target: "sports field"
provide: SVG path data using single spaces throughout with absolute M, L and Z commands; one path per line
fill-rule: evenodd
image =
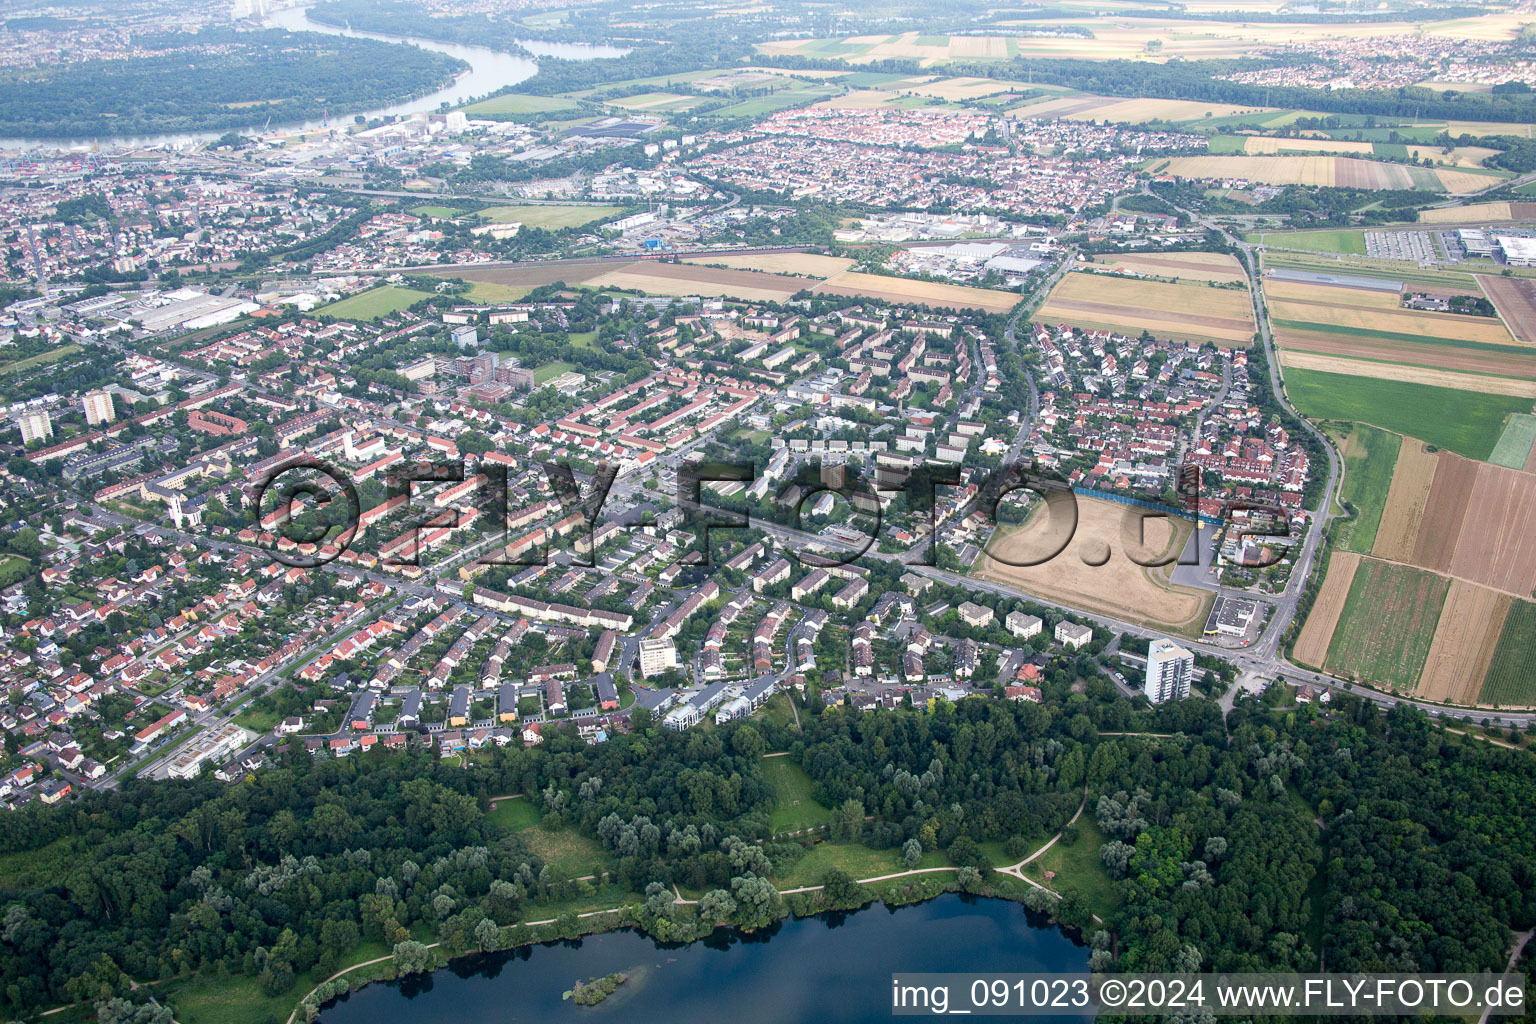
M 1343 451 L 1345 461 L 1341 497 L 1353 511 L 1352 518 L 1340 524 L 1337 543 L 1346 550 L 1365 553 L 1371 552 L 1386 502 L 1402 439 L 1396 434 L 1363 424 L 1357 424 L 1345 440 Z
M 1046 323 L 1065 323 L 1075 327 L 1108 330 L 1137 338 L 1145 330 L 1159 338 L 1200 343 L 1210 342 L 1227 347 L 1247 347 L 1255 331 L 1247 288 L 1217 288 L 1202 284 L 1149 281 L 1075 271 L 1064 275 L 1035 317 Z
M 479 211 L 477 215 L 485 223 L 519 223 L 529 228 L 541 228 L 551 230 L 578 226 L 614 216 L 623 211 L 621 207 L 611 206 L 563 205 L 543 205 L 531 204 L 494 206 Z
M 1366 378 L 1302 369 L 1287 369 L 1284 374 L 1286 389 L 1293 405 L 1304 415 L 1315 420 L 1367 423 L 1401 434 L 1418 435 L 1426 442 L 1477 459 L 1486 458 L 1497 442 L 1508 413 L 1531 412 L 1531 399 L 1477 393 L 1413 383 Z
M 404 309 L 421 300 L 431 297 L 430 293 L 398 286 L 381 286 L 317 308 L 313 311 L 318 315 L 357 320 L 371 320 Z
M 1443 577 L 1411 567 L 1363 558 L 1353 578 L 1348 596 L 1328 650 L 1327 669 L 1340 676 L 1405 690 L 1414 688 L 1425 663 L 1450 583 Z
M 818 826 L 829 822 L 833 813 L 815 800 L 815 784 L 802 767 L 787 756 L 762 758 L 764 780 L 774 794 L 774 805 L 770 815 L 770 827 L 775 834 Z
M 971 571 L 976 575 L 1006 583 L 1051 600 L 1180 633 L 1199 633 L 1213 595 L 1207 592 L 1169 583 L 1170 567 L 1147 568 L 1130 560 L 1128 550 L 1144 561 L 1158 561 L 1183 548 L 1194 524 L 1179 518 L 1145 518 L 1132 507 L 1103 499 L 1077 496 L 1077 525 L 1065 547 L 1051 557 L 1064 538 L 1068 520 L 1040 505 L 1023 526 L 1000 526 Z M 1041 564 L 1025 566 L 1007 563 L 1042 560 Z

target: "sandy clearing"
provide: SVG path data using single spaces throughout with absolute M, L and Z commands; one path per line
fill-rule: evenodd
M 1024 527 L 998 531 L 977 564 L 977 573 L 1050 599 L 1123 618 L 1170 628 L 1200 627 L 1210 598 L 1208 593 L 1167 583 L 1168 568 L 1148 569 L 1127 558 L 1127 530 L 1133 538 L 1138 527 L 1145 527 L 1146 544 L 1141 556 L 1166 555 L 1183 545 L 1194 525 L 1185 519 L 1145 518 L 1131 507 L 1107 500 L 1077 496 L 1078 524 L 1065 550 L 1038 566 L 1015 566 L 996 561 L 990 554 L 1013 560 L 1044 557 L 1059 543 L 1056 531 L 1062 528 L 1043 507 Z M 1108 550 L 1108 560 L 1098 565 L 1087 565 L 1084 560 L 1099 561 Z
M 1439 463 L 1439 454 L 1428 453 L 1420 440 L 1405 437 L 1401 443 L 1387 497 L 1372 552 L 1378 558 L 1397 561 L 1411 561 L 1419 531 Z
M 1453 557 L 1460 540 L 1467 515 L 1470 497 L 1478 475 L 1478 463 L 1449 452 L 1440 452 L 1435 475 L 1413 550 L 1412 563 L 1442 573 L 1449 573 Z
M 1331 556 L 1326 577 L 1294 646 L 1293 655 L 1297 662 L 1321 670 L 1336 627 L 1345 605 L 1361 557 L 1358 553 L 1335 550 Z
M 1477 581 L 1528 599 L 1536 585 L 1536 476 L 1487 463 L 1472 463 L 1476 476 L 1466 507 L 1465 518 L 1450 565 L 1452 575 Z
M 978 308 L 988 312 L 1007 312 L 1020 301 L 1020 295 L 1010 292 L 845 271 L 815 286 L 813 290 L 821 294 L 836 294 L 877 298 L 897 303 L 925 304 L 933 307 Z
M 1415 694 L 1425 699 L 1458 704 L 1474 704 L 1495 651 L 1512 599 L 1509 595 L 1459 579 L 1452 582 Z
M 1404 342 L 1393 339 L 1374 339 L 1356 336 L 1282 328 L 1276 333 L 1283 349 L 1376 360 L 1391 363 L 1536 379 L 1536 352 L 1507 354 L 1435 344 Z
M 785 275 L 814 277 L 823 279 L 835 276 L 854 264 L 854 260 L 811 253 L 762 253 L 758 254 L 710 255 L 686 258 L 683 262 L 689 264 L 724 266 L 733 269 L 756 271 Z
M 1334 356 L 1282 348 L 1280 358 L 1281 366 L 1321 371 L 1349 376 L 1407 382 L 1482 393 L 1536 398 L 1536 381 L 1436 369 L 1429 367 Z

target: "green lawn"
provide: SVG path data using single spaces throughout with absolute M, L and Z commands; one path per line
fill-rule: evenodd
M 875 850 L 857 843 L 837 843 L 825 842 L 816 845 L 790 867 L 784 874 L 773 879 L 776 886 L 782 889 L 820 884 L 827 871 L 834 868 L 844 871 L 856 880 L 908 871 L 902 860 L 900 849 Z M 950 865 L 947 856 L 940 850 L 926 854 L 918 866 L 922 868 L 942 867 Z
M 276 726 L 278 719 L 277 713 L 272 711 L 264 711 L 247 708 L 236 715 L 234 721 L 238 724 L 255 732 L 264 734 L 272 731 Z
M 1083 895 L 1090 909 L 1102 917 L 1119 903 L 1113 881 L 1104 869 L 1100 856 L 1100 849 L 1108 839 L 1086 811 L 1076 822 L 1079 839 L 1069 847 L 1059 840 L 1043 855 L 1024 867 L 1026 875 L 1060 892 L 1074 888 Z M 1055 877 L 1047 880 L 1045 872 L 1053 872 Z
M 1292 368 L 1284 371 L 1285 385 L 1291 401 L 1301 413 L 1313 419 L 1366 423 L 1405 435 L 1418 437 L 1427 443 L 1478 460 L 1485 460 L 1502 433 L 1507 414 L 1531 411 L 1530 399 L 1489 395 L 1412 383 L 1380 380 Z
M 477 281 L 472 283 L 468 295 L 471 300 L 483 303 L 506 302 L 517 302 L 526 297 L 532 289 L 528 287 L 499 284 L 489 282 Z
M 534 379 L 535 386 L 539 386 L 544 384 L 565 372 L 577 369 L 576 365 L 563 361 L 554 361 L 540 366 L 535 372 Z
M 294 985 L 286 992 L 274 997 L 263 995 L 257 976 L 238 975 L 220 982 L 212 977 L 178 985 L 167 992 L 179 1024 L 262 1024 L 270 1020 L 285 1021 L 297 1002 L 323 979 L 307 972 L 297 976 Z M 343 966 L 361 963 L 390 953 L 391 949 L 382 942 L 364 941 L 342 961 Z
M 1369 553 L 1372 549 L 1394 470 L 1401 439 L 1399 435 L 1358 423 L 1346 443 L 1345 472 L 1341 497 L 1354 508 L 1355 518 L 1340 524 L 1339 543 L 1346 550 Z
M 467 215 L 466 211 L 449 207 L 428 204 L 412 208 L 410 212 L 415 216 L 445 219 L 452 219 Z
M 1357 255 L 1365 255 L 1364 232 L 1360 230 L 1261 232 L 1256 236 L 1248 236 L 1251 241 L 1255 240 L 1263 244 L 1318 252 Z
M 478 212 L 478 216 L 486 223 L 519 223 L 529 228 L 542 228 L 550 230 L 584 225 L 594 221 L 608 218 L 622 212 L 622 208 L 614 206 L 558 205 L 504 205 L 491 207 Z
M 395 286 L 382 286 L 315 309 L 316 314 L 355 320 L 371 320 L 401 310 L 425 298 L 431 297 L 429 293 L 414 289 Z
M 19 555 L 7 555 L 0 559 L 0 587 L 9 586 L 24 576 L 27 572 L 30 562 L 26 557 Z
M 1536 416 L 1524 413 L 1515 413 L 1510 416 L 1489 458 L 1492 463 L 1512 469 L 1523 469 L 1536 439 Z
M 814 794 L 814 783 L 802 767 L 786 756 L 763 758 L 763 778 L 775 794 L 775 805 L 770 817 L 770 826 L 775 833 L 794 831 L 827 823 L 831 817 L 831 811 L 816 801 Z
M 1223 135 L 1217 134 L 1208 140 L 1208 153 L 1214 155 L 1222 155 L 1245 154 L 1247 137 L 1239 135 Z
M 1365 559 L 1358 568 L 1328 650 L 1326 668 L 1346 678 L 1355 677 L 1369 683 L 1411 690 L 1422 671 L 1449 587 L 1449 579 L 1411 566 Z
M 495 800 L 495 807 L 485 815 L 490 822 L 511 831 L 521 831 L 538 824 L 542 817 L 540 809 L 536 803 L 525 798 Z
M 605 869 L 605 855 L 598 842 L 566 828 L 552 830 L 538 827 L 524 830 L 519 836 L 549 867 L 551 876 L 557 878 L 576 878 L 599 873 Z
M 573 332 L 568 335 L 569 341 L 574 347 L 591 349 L 596 347 L 597 332 L 593 331 L 586 332 Z
M 80 346 L 72 344 L 68 344 L 28 357 L 13 361 L 0 364 L 0 375 L 10 375 L 40 365 L 50 363 L 74 354 L 80 351 Z
M 572 100 L 564 97 L 529 95 L 512 93 L 493 97 L 462 108 L 470 118 L 513 119 L 521 115 L 539 114 L 574 109 L 578 105 Z
M 1480 703 L 1528 705 L 1536 704 L 1536 605 L 1526 601 L 1515 601 L 1511 606 L 1478 698 Z

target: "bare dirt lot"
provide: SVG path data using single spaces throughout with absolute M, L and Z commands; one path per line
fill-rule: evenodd
M 1465 518 L 1450 566 L 1452 575 L 1473 580 L 1524 597 L 1529 597 L 1536 582 L 1536 476 L 1486 463 L 1473 463 L 1476 479 L 1466 503 Z
M 1376 557 L 1397 561 L 1411 561 L 1416 541 L 1435 477 L 1440 456 L 1425 451 L 1423 443 L 1413 438 L 1403 438 L 1372 552 Z
M 1536 280 L 1478 275 L 1477 280 L 1511 332 L 1520 342 L 1536 345 Z
M 973 570 L 977 575 L 1014 585 L 1048 599 L 1179 632 L 1197 631 L 1203 624 L 1211 594 L 1168 583 L 1169 567 L 1148 569 L 1127 558 L 1126 529 L 1135 531 L 1143 517 L 1131 507 L 1114 502 L 1078 496 L 1078 526 L 1065 550 L 1039 565 L 1012 566 L 989 556 L 1021 561 L 1044 557 L 1056 546 L 1060 524 L 1042 509 L 1021 527 L 1000 527 Z M 1150 518 L 1144 520 L 1146 543 L 1137 556 L 1149 560 L 1182 548 L 1194 524 L 1182 519 Z M 1090 566 L 1104 557 L 1108 548 L 1108 561 Z
M 1416 690 L 1416 696 L 1436 701 L 1464 704 L 1475 703 L 1499 639 L 1512 600 L 1508 595 L 1461 580 L 1454 580 L 1451 586 Z
M 1361 557 L 1353 552 L 1335 551 L 1331 556 L 1326 577 L 1294 646 L 1294 657 L 1297 662 L 1319 669 L 1323 667 L 1334 632 L 1343 609 Z
M 1442 452 L 1415 543 L 1412 563 L 1448 574 L 1467 513 L 1469 500 L 1477 478 L 1479 463 L 1448 452 Z

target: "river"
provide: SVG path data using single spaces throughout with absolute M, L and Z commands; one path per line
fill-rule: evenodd
M 1089 951 L 1013 902 L 949 894 L 921 904 L 895 909 L 878 904 L 855 913 L 786 920 L 754 936 L 718 929 L 708 940 L 667 949 L 636 931 L 621 931 L 460 959 L 433 974 L 371 984 L 342 998 L 321 1012 L 319 1024 L 365 1024 L 407 1020 L 414 1024 L 502 1024 L 620 1020 L 627 1024 L 675 1024 L 679 1021 L 721 1020 L 736 1024 L 872 1024 L 891 1020 L 891 977 L 894 972 L 1041 972 L 1086 974 Z M 632 979 L 598 1007 L 581 1007 L 560 997 L 574 982 L 613 973 L 628 972 Z
M 436 111 L 444 101 L 454 106 L 532 77 L 537 72 L 536 60 L 484 47 L 469 46 L 411 37 L 399 37 L 338 27 L 310 20 L 304 7 L 292 7 L 272 13 L 264 23 L 269 27 L 411 44 L 463 60 L 471 67 L 448 86 L 422 97 L 362 112 L 368 118 L 405 115 L 421 111 Z M 134 148 L 158 146 L 179 147 L 209 141 L 225 133 L 217 131 L 97 139 L 30 139 L 0 138 L 0 149 L 79 149 L 97 142 L 103 147 Z M 553 43 L 528 40 L 518 42 L 534 55 L 579 59 L 616 58 L 629 53 L 627 49 L 597 44 Z M 321 119 L 276 126 L 288 131 L 308 130 L 322 127 Z M 354 115 L 336 116 L 335 124 L 349 123 Z M 244 130 L 261 126 L 249 125 Z

